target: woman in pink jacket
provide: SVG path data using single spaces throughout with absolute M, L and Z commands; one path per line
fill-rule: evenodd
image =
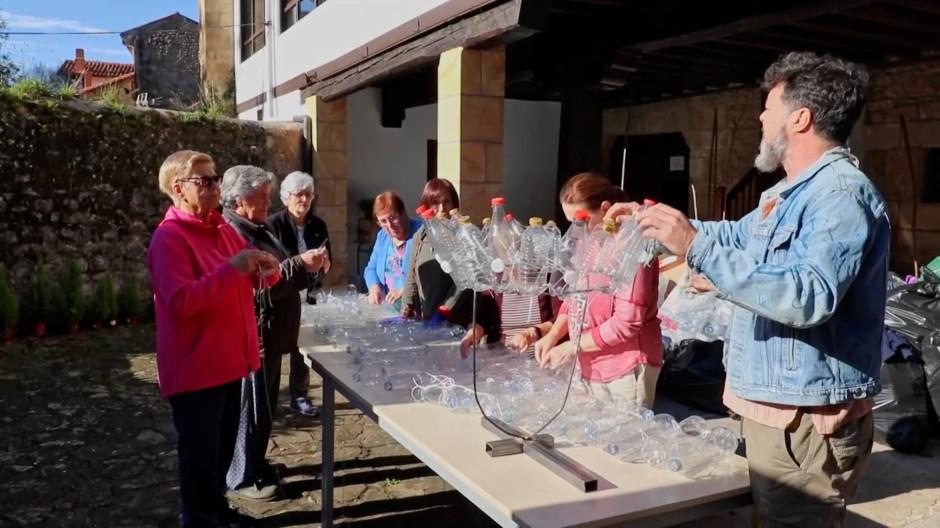
M 658 261 L 654 260 L 652 265 L 640 268 L 631 286 L 624 288 L 612 295 L 593 293 L 588 295 L 584 330 L 581 336 L 577 354 L 573 341 L 560 342 L 568 333 L 568 300 L 563 303 L 558 317 L 550 330 L 535 345 L 536 358 L 543 365 L 554 369 L 564 366 L 577 359 L 581 369 L 581 381 L 585 390 L 597 397 L 609 400 L 616 398 L 625 400 L 628 405 L 652 407 L 656 384 L 662 364 L 662 340 L 657 306 L 659 278 Z M 626 200 L 623 191 L 613 185 L 605 178 L 596 174 L 582 173 L 569 180 L 561 190 L 559 199 L 566 216 L 570 221 L 578 210 L 587 211 L 591 228 L 602 222 L 607 209 L 614 203 Z
M 227 224 L 216 210 L 220 200 L 220 180 L 211 157 L 192 151 L 180 151 L 169 156 L 160 167 L 159 188 L 174 201 L 152 236 L 147 257 L 156 314 L 158 381 L 162 396 L 169 400 L 178 437 L 178 459 L 183 526 L 214 526 L 246 520 L 229 507 L 225 498 L 225 477 L 233 452 L 238 428 L 241 379 L 259 368 L 259 345 L 253 298 L 253 285 L 272 284 L 278 280 L 278 261 L 268 253 L 249 249 L 244 239 Z

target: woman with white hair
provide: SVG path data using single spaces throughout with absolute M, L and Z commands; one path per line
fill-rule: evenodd
M 237 496 L 254 500 L 272 500 L 277 492 L 277 474 L 265 459 L 279 392 L 282 356 L 296 349 L 299 331 L 301 307 L 298 293 L 308 287 L 308 274 L 320 271 L 327 263 L 326 249 L 311 249 L 293 257 L 265 226 L 274 176 L 258 167 L 241 165 L 229 168 L 225 173 L 221 189 L 221 199 L 224 219 L 252 246 L 267 251 L 278 259 L 281 279 L 270 291 L 256 296 L 255 309 L 261 337 L 261 375 L 254 373 L 244 380 L 242 387 L 242 408 L 238 439 L 233 459 L 227 475 L 228 488 Z
M 316 196 L 313 177 L 305 173 L 296 171 L 287 175 L 280 186 L 280 198 L 286 209 L 268 217 L 267 225 L 284 246 L 290 255 L 298 255 L 309 249 L 324 247 L 327 252 L 328 259 L 324 267 L 325 272 L 329 271 L 332 256 L 326 223 L 312 213 L 312 208 Z M 309 398 L 309 370 L 295 344 L 290 354 L 290 370 L 289 377 L 290 403 L 289 407 L 292 411 L 308 416 L 315 416 L 319 413 Z M 315 289 L 319 287 L 319 274 L 312 276 L 306 294 L 306 303 L 315 304 Z
M 228 506 L 224 494 L 225 477 L 230 463 L 238 429 L 241 381 L 248 372 L 260 369 L 258 337 L 253 308 L 253 287 L 278 284 L 279 274 L 278 261 L 268 253 L 252 248 L 216 213 L 220 198 L 219 180 L 211 157 L 202 153 L 186 150 L 170 154 L 159 169 L 159 187 L 173 202 L 151 238 L 147 259 L 154 300 L 157 333 L 156 350 L 158 373 L 157 379 L 162 396 L 168 399 L 177 433 L 178 464 L 183 526 L 216 526 L 246 519 Z

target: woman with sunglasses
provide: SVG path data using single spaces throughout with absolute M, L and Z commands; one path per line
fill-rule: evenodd
M 177 448 L 183 526 L 214 526 L 245 520 L 228 506 L 225 497 L 225 478 L 232 456 L 238 430 L 241 381 L 249 372 L 260 369 L 259 342 L 254 310 L 254 288 L 264 284 L 273 285 L 279 281 L 278 260 L 269 253 L 249 248 L 247 243 L 216 211 L 220 201 L 220 181 L 211 156 L 193 151 L 181 151 L 168 156 L 159 170 L 159 187 L 173 202 L 151 238 L 147 259 L 154 300 L 157 332 L 156 349 L 159 385 L 162 396 L 169 401 L 178 438 Z
M 421 222 L 408 217 L 402 199 L 392 191 L 386 191 L 375 198 L 373 205 L 373 214 L 380 228 L 368 262 L 364 270 L 364 281 L 368 291 L 369 300 L 373 305 L 386 304 L 400 314 L 402 307 L 402 298 L 408 263 L 411 259 L 412 243 L 414 234 L 421 226 Z

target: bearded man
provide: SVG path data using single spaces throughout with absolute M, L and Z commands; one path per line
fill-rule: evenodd
M 761 527 L 841 527 L 847 502 L 855 498 L 870 457 L 873 437 L 872 397 L 880 391 L 881 348 L 891 232 L 883 196 L 861 170 L 845 144 L 863 109 L 868 76 L 861 67 L 833 57 L 791 52 L 767 68 L 762 87 L 769 92 L 761 117 L 763 138 L 754 164 L 760 171 L 784 170 L 787 178 L 761 195 L 758 208 L 737 221 L 705 222 L 691 221 L 678 211 L 661 204 L 638 213 L 639 226 L 673 253 L 686 257 L 689 267 L 699 275 L 692 289 L 713 289 L 736 306 L 725 352 L 727 375 L 724 403 L 742 417 L 752 492 Z M 612 206 L 609 217 L 633 213 L 635 203 Z

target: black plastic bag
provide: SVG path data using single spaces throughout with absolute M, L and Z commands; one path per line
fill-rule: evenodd
M 909 342 L 914 349 L 920 352 L 924 365 L 926 387 L 934 409 L 940 409 L 940 282 L 922 282 L 893 289 L 888 294 L 885 315 L 886 328 L 892 330 Z M 930 427 L 936 427 L 935 423 Z
M 701 411 L 725 415 L 729 411 L 723 402 L 723 393 L 726 374 L 722 361 L 723 355 L 723 341 L 707 342 L 688 338 L 676 344 L 664 342 L 664 362 L 656 391 L 671 399 Z
M 924 367 L 921 354 L 912 348 L 907 341 L 890 330 L 886 330 L 885 335 L 884 346 L 891 354 L 882 366 L 881 373 L 882 390 L 875 398 L 873 417 L 875 426 L 880 438 L 897 451 L 904 454 L 919 454 L 926 448 L 930 437 L 929 422 L 930 417 Z

